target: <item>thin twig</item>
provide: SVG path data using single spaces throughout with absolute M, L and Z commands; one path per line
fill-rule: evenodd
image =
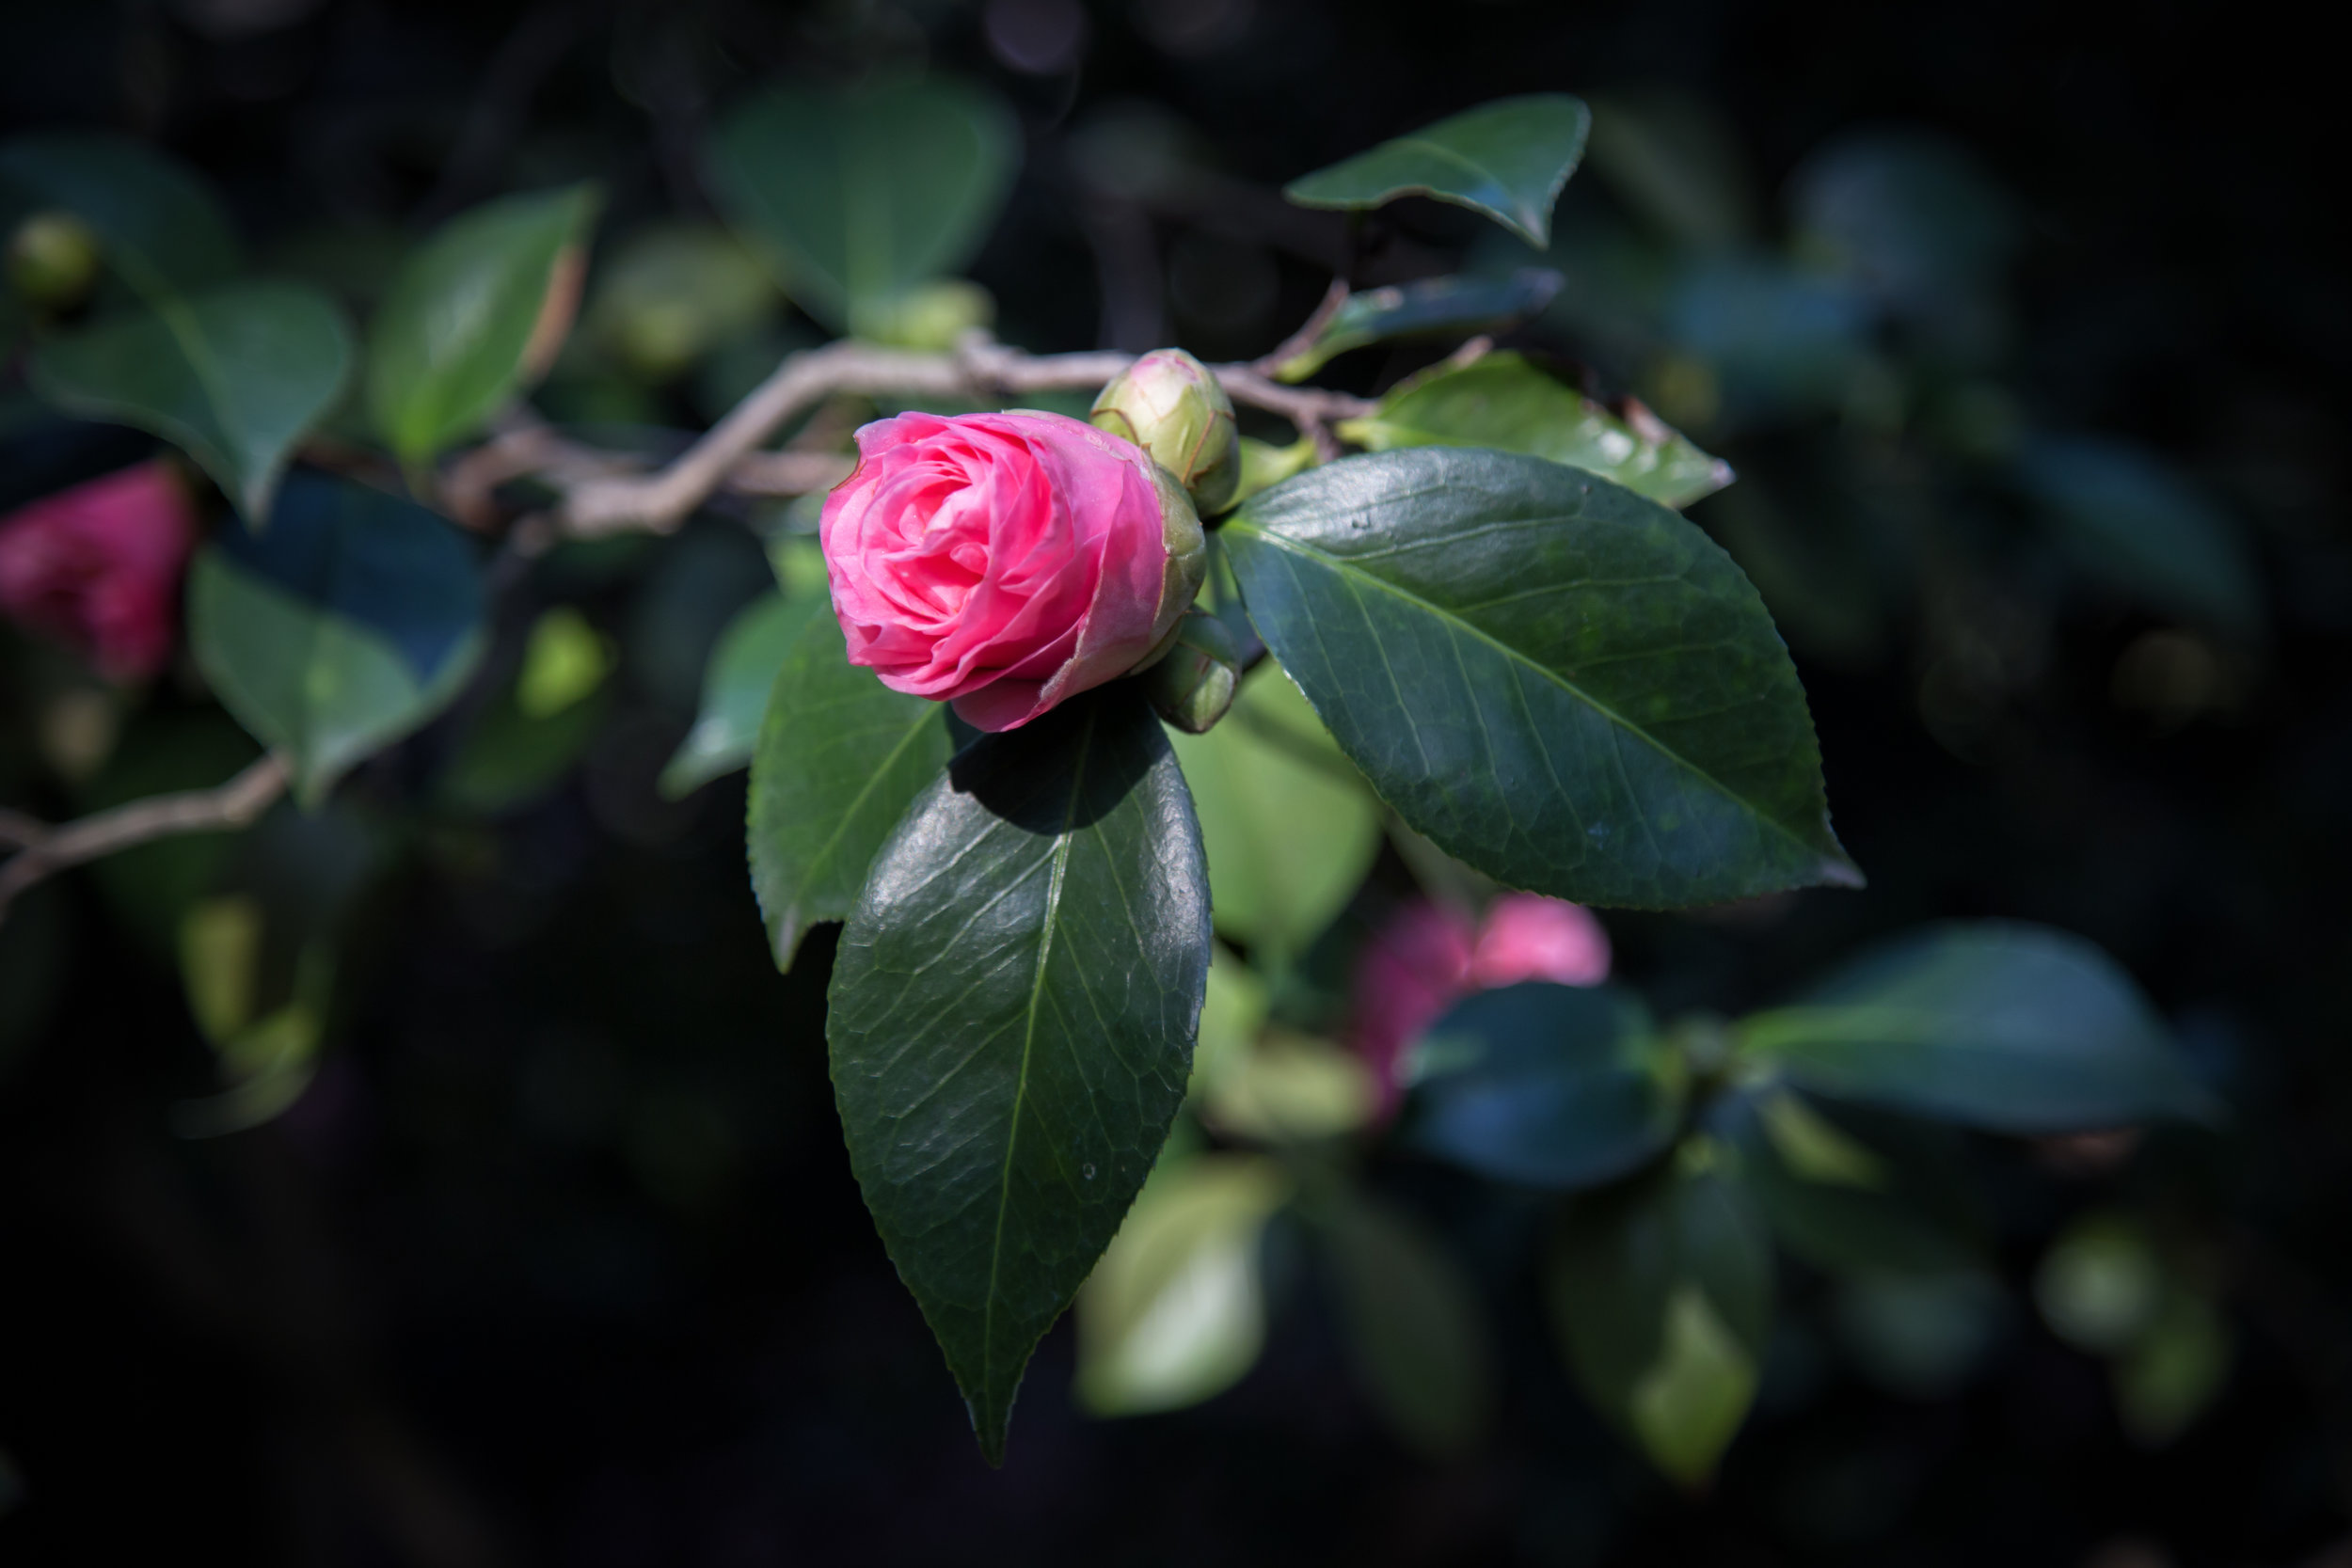
M 947 397 L 1098 388 L 1125 370 L 1135 356 L 1116 352 L 1034 356 L 975 334 L 951 354 L 921 353 L 845 341 L 793 356 L 675 462 L 649 477 L 593 477 L 569 486 L 561 515 L 565 532 L 587 537 L 631 530 L 672 531 L 790 419 L 820 400 L 842 394 Z M 1233 400 L 1279 414 L 1312 437 L 1326 458 L 1339 454 L 1328 423 L 1372 411 L 1370 401 L 1318 388 L 1285 387 L 1241 364 L 1213 367 Z
M 47 835 L 51 830 L 48 824 L 31 816 L 5 808 L 0 808 L 0 846 L 18 847 L 30 846 Z
M 290 777 L 285 759 L 274 752 L 263 756 L 220 787 L 143 799 L 39 832 L 0 868 L 0 918 L 17 895 L 61 870 L 156 839 L 193 832 L 235 830 L 248 825 L 283 794 Z

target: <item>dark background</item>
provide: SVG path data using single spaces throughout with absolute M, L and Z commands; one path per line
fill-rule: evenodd
M 0 132 L 64 122 L 134 129 L 208 170 L 262 251 L 318 222 L 416 228 L 495 192 L 593 172 L 612 192 L 607 226 L 700 205 L 691 150 L 712 107 L 754 81 L 920 59 L 991 80 L 1021 111 L 1030 141 L 1023 183 L 975 274 L 998 295 L 1005 337 L 1040 351 L 1172 335 L 1210 355 L 1263 353 L 1313 301 L 1342 229 L 1281 208 L 1274 184 L 1438 115 L 1510 91 L 1679 87 L 1722 111 L 1763 205 L 1825 140 L 1878 121 L 1937 127 L 1974 149 L 2025 214 L 2008 375 L 2036 422 L 2147 441 L 2220 498 L 2252 538 L 2271 603 L 2270 637 L 2232 654 L 2233 697 L 2163 723 L 2115 700 L 2117 657 L 2156 622 L 2095 595 L 2071 600 L 1961 737 L 1932 711 L 1937 594 L 1896 593 L 1883 638 L 1827 658 L 1796 637 L 1841 835 L 1873 882 L 1728 917 L 1609 917 L 1625 974 L 1669 1006 L 1752 1005 L 1866 935 L 1945 914 L 2042 918 L 2101 940 L 2147 984 L 2237 1109 L 2226 1133 L 2174 1137 L 2090 1174 L 2012 1146 L 1983 1151 L 2014 1280 L 2069 1212 L 2095 1202 L 2151 1206 L 2220 1260 L 2239 1355 L 2228 1392 L 2187 1436 L 2152 1453 L 2119 1430 L 2098 1370 L 2019 1308 L 1997 1355 L 1952 1398 L 1906 1401 L 1804 1356 L 1808 1282 L 1788 1284 L 1790 1352 L 1709 1496 L 1680 1497 L 1617 1446 L 1578 1402 L 1547 1342 L 1516 1218 L 1401 1162 L 1377 1178 L 1448 1227 L 1488 1297 L 1508 1369 L 1502 1425 L 1476 1461 L 1433 1467 L 1385 1436 L 1350 1386 L 1320 1286 L 1274 1238 L 1278 1315 L 1266 1360 L 1234 1393 L 1176 1417 L 1097 1424 L 1071 1408 L 1066 1325 L 1031 1370 L 1004 1471 L 989 1472 L 914 1304 L 894 1279 L 848 1173 L 822 1065 L 823 933 L 792 977 L 771 969 L 742 870 L 740 775 L 667 808 L 647 784 L 689 720 L 698 657 L 676 649 L 758 586 L 757 552 L 713 522 L 606 574 L 550 585 L 624 633 L 622 706 L 573 782 L 487 826 L 402 804 L 434 754 L 431 734 L 353 784 L 363 877 L 328 1066 L 292 1114 L 257 1132 L 199 1143 L 171 1136 L 166 1109 L 212 1082 L 171 969 L 103 914 L 88 877 L 56 889 L 63 1004 L 0 1087 L 0 1442 L 15 1471 L 0 1560 L 344 1563 L 1205 1560 L 2320 1564 L 2352 1560 L 2352 1077 L 2343 1047 L 2352 1006 L 2352 666 L 2342 416 L 2352 356 L 2333 59 L 2249 8 L 2141 8 L 2122 23 L 2017 3 L 1827 8 L 1193 0 L 1093 6 L 1078 70 L 1022 71 L 1023 7 L 674 4 L 90 3 L 7 6 L 0 32 Z M 1203 204 L 1091 210 L 1071 129 L 1122 98 L 1172 110 L 1231 181 Z M 1469 245 L 1473 226 L 1436 208 L 1397 217 L 1373 270 Z M 1731 433 L 1743 467 L 1819 434 Z M 1398 368 L 1359 355 L 1333 373 L 1370 388 Z

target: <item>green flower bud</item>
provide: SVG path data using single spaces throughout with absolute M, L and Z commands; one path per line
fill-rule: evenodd
M 1160 502 L 1168 557 L 1160 602 L 1153 622 L 1165 630 L 1148 652 L 1130 668 L 1130 673 L 1146 670 L 1166 654 L 1179 637 L 1185 615 L 1198 595 L 1205 577 L 1207 562 L 1206 536 L 1188 495 L 1171 473 L 1154 464 L 1152 473 Z
M 1102 389 L 1089 417 L 1097 427 L 1135 442 L 1184 484 L 1200 513 L 1216 515 L 1232 499 L 1240 476 L 1238 433 L 1232 402 L 1213 373 L 1197 358 L 1182 350 L 1165 349 L 1146 354 Z
M 1165 656 L 1143 673 L 1147 694 L 1161 717 L 1185 733 L 1201 734 L 1213 727 L 1231 706 L 1240 673 L 1242 657 L 1239 644 L 1222 619 L 1194 609 L 1180 620 L 1173 643 Z
M 958 278 L 923 284 L 883 302 L 862 304 L 853 309 L 851 326 L 855 335 L 871 342 L 926 352 L 943 352 L 952 348 L 965 332 L 992 325 L 996 308 L 992 294 L 978 284 Z
M 70 309 L 86 298 L 96 278 L 101 258 L 99 238 L 85 221 L 66 211 L 49 211 L 33 214 L 19 226 L 6 249 L 8 278 L 22 297 L 33 304 L 57 310 Z

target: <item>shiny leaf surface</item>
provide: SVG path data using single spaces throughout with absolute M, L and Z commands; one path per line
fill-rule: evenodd
M 848 663 L 846 640 L 832 614 L 816 614 L 805 623 L 774 675 L 752 763 L 747 832 L 753 882 L 779 968 L 788 968 L 810 924 L 847 917 L 857 899 L 874 857 L 911 803 L 935 778 L 952 752 L 946 705 L 892 691 L 869 672 Z
M 1338 355 L 1376 342 L 1400 338 L 1450 333 L 1461 335 L 1499 330 L 1542 309 L 1557 293 L 1562 280 L 1558 272 L 1530 267 L 1505 275 L 1445 277 L 1352 293 L 1312 341 L 1275 369 L 1278 378 L 1287 382 L 1302 381 Z
M 1534 457 L 1440 447 L 1347 459 L 1306 473 L 1255 498 L 1223 526 L 1219 537 L 1259 631 L 1369 783 L 1417 830 L 1456 857 L 1507 883 L 1589 904 L 1671 908 L 1817 883 L 1859 883 L 1828 825 L 1817 743 L 1795 672 L 1756 593 L 1722 551 L 1678 515 L 1619 487 Z
M 914 804 L 878 857 L 840 942 L 829 994 L 832 1070 L 852 1167 L 894 1263 L 918 1301 L 966 1398 L 984 1455 L 1000 1463 L 1015 1392 L 1030 1354 L 1108 1246 L 1159 1152 L 1184 1091 L 1211 953 L 1206 869 L 1182 777 L 1158 721 L 1133 687 L 1117 685 L 1082 695 L 1025 727 L 977 740 Z
M 1583 102 L 1565 94 L 1541 94 L 1502 100 L 1461 113 L 1289 183 L 1283 193 L 1293 201 L 1311 208 L 1372 209 L 1403 195 L 1422 195 L 1483 213 L 1538 249 L 1549 244 L 1551 211 L 1558 195 L 1582 156 L 1592 117 Z
M 1377 413 L 1340 423 L 1342 436 L 1375 452 L 1417 446 L 1482 447 L 1534 455 L 1600 476 L 1677 510 L 1733 483 L 1729 465 L 1706 453 L 1639 404 L 1629 402 L 1622 415 L 1561 381 L 1518 353 L 1497 353 L 1462 367 L 1406 381 L 1383 398 Z

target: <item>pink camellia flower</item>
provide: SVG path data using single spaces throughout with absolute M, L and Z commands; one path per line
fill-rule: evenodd
M 1380 1116 L 1391 1115 L 1401 1095 L 1403 1057 L 1406 1049 L 1459 999 L 1478 991 L 1533 980 L 1578 986 L 1598 985 L 1610 973 L 1611 953 L 1605 933 L 1591 912 L 1573 903 L 1528 894 L 1510 894 L 1497 900 L 1481 922 L 1450 906 L 1421 900 L 1402 909 L 1361 951 L 1355 972 L 1348 1025 L 1349 1042 L 1373 1070 L 1380 1089 Z
M 189 498 L 167 462 L 158 458 L 43 498 L 0 520 L 0 611 L 26 627 L 62 640 L 88 656 L 110 679 L 131 680 L 152 676 L 168 659 L 175 638 L 179 582 L 194 543 L 196 525 Z
M 1199 589 L 1205 547 L 1199 521 L 1180 486 L 1134 444 L 1061 415 L 1013 411 L 946 418 L 909 412 L 858 430 L 859 466 L 825 500 L 819 528 L 834 607 L 854 664 L 870 668 L 893 689 L 953 703 L 959 716 L 983 731 L 1011 730 L 1070 697 L 1128 673 L 1157 653 Z

